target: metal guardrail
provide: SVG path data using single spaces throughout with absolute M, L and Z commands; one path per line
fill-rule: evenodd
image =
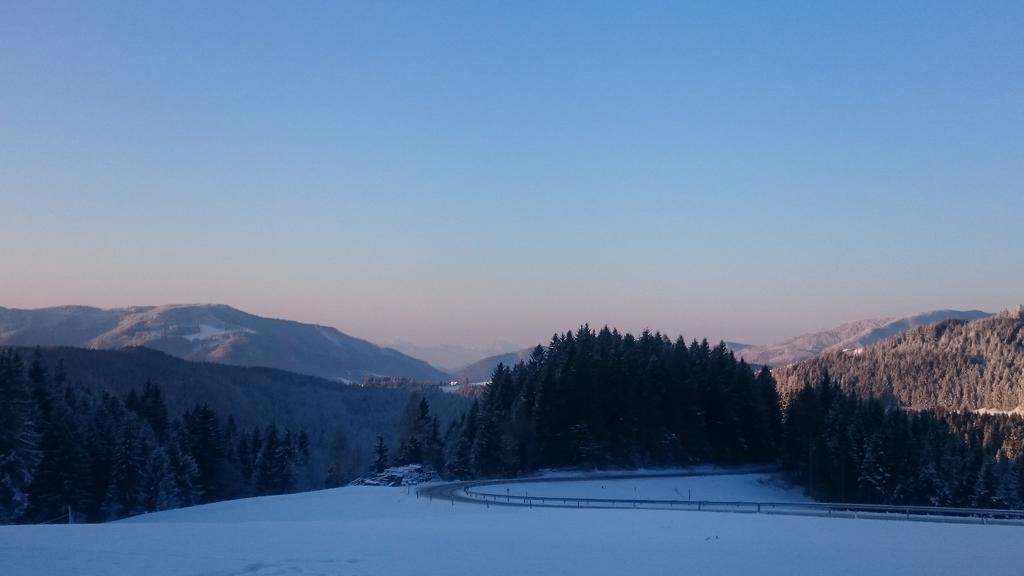
M 887 519 L 990 524 L 1024 525 L 1024 510 L 988 509 L 843 503 L 765 502 L 730 501 L 584 498 L 498 494 L 477 490 L 473 484 L 462 488 L 461 492 L 464 497 L 486 503 L 526 506 L 533 507 L 645 509 L 795 515 L 804 516 Z M 485 482 L 481 486 L 494 485 L 499 482 Z

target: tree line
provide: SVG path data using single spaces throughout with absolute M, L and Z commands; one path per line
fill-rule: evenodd
M 309 460 L 309 439 L 305 431 L 292 432 L 272 424 L 241 431 L 229 415 L 225 420 L 204 404 L 197 404 L 179 417 L 170 418 L 159 386 L 149 382 L 123 396 L 97 394 L 69 383 L 60 361 L 51 374 L 37 349 L 27 364 L 16 350 L 0 351 L 0 523 L 75 521 L 101 522 L 137 514 L 252 495 L 275 494 L 292 491 Z
M 643 332 L 638 338 L 605 327 L 598 332 L 584 325 L 577 331 L 554 336 L 547 347 L 537 347 L 528 359 L 512 367 L 498 366 L 482 399 L 442 434 L 425 401 L 420 400 L 408 411 L 401 435 L 396 463 L 416 461 L 432 464 L 454 478 L 512 476 L 547 467 L 577 467 L 590 468 L 687 465 L 699 462 L 769 462 L 774 459 L 781 427 L 778 400 L 769 370 L 755 372 L 722 344 L 712 347 L 705 341 L 688 343 L 681 338 L 674 341 L 659 333 Z

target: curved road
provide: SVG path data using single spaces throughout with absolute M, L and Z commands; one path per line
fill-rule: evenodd
M 466 490 L 491 485 L 570 482 L 604 480 L 625 480 L 632 479 L 738 475 L 761 473 L 769 473 L 779 471 L 774 467 L 752 467 L 738 469 L 679 472 L 629 473 L 578 474 L 570 476 L 548 477 L 532 477 L 505 479 L 468 481 L 426 486 L 417 489 L 419 496 L 427 498 L 483 505 L 494 505 L 532 507 L 530 503 L 520 500 L 505 501 L 500 499 L 488 499 L 477 496 L 468 496 Z M 556 507 L 577 508 L 577 506 L 568 504 L 546 503 L 545 507 Z M 566 501 L 575 499 L 567 496 Z M 561 498 L 553 498 L 550 500 L 561 500 Z M 601 507 L 592 505 L 591 508 Z
M 1013 525 L 1024 526 L 1024 511 L 1016 510 L 980 509 L 838 503 L 652 500 L 612 499 L 596 498 L 508 496 L 477 491 L 473 489 L 493 485 L 497 485 L 653 478 L 739 475 L 774 472 L 778 469 L 768 467 L 659 473 L 627 473 L 577 474 L 571 476 L 469 481 L 425 486 L 417 488 L 417 496 L 444 501 L 490 506 L 537 507 L 607 509 L 630 509 L 693 511 L 707 511 L 847 518 Z

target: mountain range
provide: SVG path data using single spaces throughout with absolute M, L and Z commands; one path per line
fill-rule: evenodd
M 402 339 L 396 339 L 387 344 L 387 346 L 410 356 L 424 360 L 434 366 L 451 374 L 456 373 L 483 358 L 519 350 L 522 346 L 504 341 L 496 341 L 489 345 L 483 344 L 475 346 L 469 346 L 454 344 L 422 345 Z
M 75 306 L 24 310 L 0 308 L 0 346 L 64 346 L 106 350 L 114 350 L 129 347 L 147 347 L 184 359 L 242 366 L 262 366 L 358 384 L 370 376 L 404 377 L 431 383 L 446 382 L 449 376 L 426 362 L 348 335 L 330 327 L 261 317 L 224 305 L 167 305 L 109 309 Z
M 863 348 L 830 351 L 807 361 L 773 370 L 781 394 L 787 395 L 808 384 L 814 385 L 826 375 L 843 389 L 864 397 L 873 396 L 911 409 L 992 412 L 1024 412 L 1024 305 L 1015 311 L 1008 311 L 973 321 L 952 319 L 907 330 L 891 338 Z
M 991 316 L 991 313 L 975 310 L 964 311 L 954 310 L 935 310 L 911 316 L 870 319 L 845 323 L 829 330 L 801 335 L 770 345 L 753 345 L 730 342 L 726 343 L 735 354 L 752 364 L 778 367 L 801 362 L 831 351 L 852 350 L 872 345 L 916 327 L 929 325 L 949 320 L 971 321 Z
M 534 349 L 533 347 L 520 350 L 487 357 L 480 360 L 452 373 L 452 377 L 460 382 L 479 383 L 489 381 L 495 369 L 500 363 L 506 366 L 513 366 L 529 358 Z
M 425 361 L 391 348 L 381 347 L 330 327 L 256 316 L 225 305 L 170 305 L 106 309 L 72 306 L 24 310 L 0 307 L 0 346 L 63 346 L 114 350 L 132 346 L 152 348 L 183 359 L 246 366 L 262 366 L 356 384 L 374 377 L 396 377 L 431 383 L 445 382 L 451 379 L 475 383 L 488 381 L 497 364 L 513 365 L 529 357 L 534 347 L 489 356 L 448 374 Z M 865 348 L 914 328 L 951 320 L 971 321 L 992 315 L 978 310 L 937 310 L 911 316 L 870 319 L 845 323 L 829 330 L 801 335 L 768 345 L 753 345 L 727 341 L 728 348 L 751 364 L 779 367 L 802 362 L 829 352 Z M 468 351 L 459 349 L 454 357 L 446 347 L 435 347 L 437 353 L 448 351 L 450 364 L 467 357 Z

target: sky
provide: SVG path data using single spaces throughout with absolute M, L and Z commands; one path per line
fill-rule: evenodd
M 1024 3 L 1016 2 L 422 2 L 0 2 L 0 307 L 39 307 L 74 303 L 105 307 L 174 303 L 226 303 L 258 314 L 327 324 L 372 341 L 479 346 L 501 341 L 531 345 L 584 323 L 763 344 L 851 320 L 948 308 L 999 310 L 1024 302 L 1024 34 Z

